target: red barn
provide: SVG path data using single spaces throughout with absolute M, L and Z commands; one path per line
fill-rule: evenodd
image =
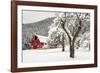
M 31 43 L 31 47 L 34 49 L 43 48 L 44 44 L 45 44 L 44 37 L 40 36 L 36 37 L 38 36 L 34 36 L 32 39 Z M 46 40 L 46 39 L 45 38 L 45 40 Z

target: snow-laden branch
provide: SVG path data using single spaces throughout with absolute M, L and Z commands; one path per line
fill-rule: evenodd
M 61 20 L 61 25 L 63 29 L 66 33 L 68 35 L 70 42 L 72 38 L 73 38 L 68 28 L 66 27 L 65 29 L 66 19 L 65 21 Z
M 68 28 L 67 26 L 65 29 L 65 24 L 66 24 L 70 23 L 66 21 L 66 17 L 67 19 L 66 14 L 65 12 L 62 16 L 60 16 L 61 25 L 63 29 L 66 33 L 69 38 L 70 42 L 73 38 L 72 34 L 71 34 L 69 29 Z

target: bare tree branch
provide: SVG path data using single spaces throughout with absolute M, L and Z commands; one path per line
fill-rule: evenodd
M 66 24 L 70 23 L 65 21 L 67 20 L 64 21 L 61 19 L 62 24 L 61 25 L 64 30 L 67 34 L 70 39 L 73 39 L 73 37 L 70 32 L 68 28 L 66 27 L 65 29 L 65 24 L 68 23 Z M 66 16 L 66 13 L 65 14 Z
M 82 26 L 81 20 L 77 13 L 76 14 L 77 18 L 79 22 L 78 23 L 79 26 L 73 38 L 73 41 L 75 41 L 77 36 L 78 36 L 79 33 L 81 29 L 81 24 Z

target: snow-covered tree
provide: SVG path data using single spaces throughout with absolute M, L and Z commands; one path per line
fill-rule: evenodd
M 87 48 L 88 46 L 88 49 L 90 44 L 89 39 L 90 41 L 89 37 L 90 27 L 89 29 L 90 25 L 90 14 L 88 13 L 72 12 L 64 12 L 60 13 L 61 12 L 57 13 L 56 14 L 56 19 L 55 17 L 54 21 L 49 28 L 48 37 L 48 43 L 51 44 L 58 44 L 62 45 L 62 50 L 64 50 L 66 43 L 65 45 L 65 41 L 68 41 L 69 45 L 70 53 L 70 57 L 73 58 L 74 58 L 75 51 L 75 47 L 77 49 L 79 49 L 79 47 Z M 67 34 L 67 38 L 66 36 Z
M 49 27 L 48 36 L 48 41 L 47 39 L 48 43 L 48 46 L 54 45 L 58 46 L 61 45 L 62 47 L 62 51 L 64 51 L 64 39 L 65 37 L 64 32 L 61 26 L 60 18 L 58 17 L 56 17 L 53 22 Z
M 74 55 L 75 51 L 74 51 L 77 46 L 77 48 L 80 47 L 81 43 L 79 43 L 85 41 L 85 43 L 88 43 L 83 39 L 82 41 L 79 37 L 84 38 L 85 38 L 85 32 L 87 36 L 88 34 L 90 29 L 89 28 L 90 24 L 90 20 L 89 17 L 90 17 L 89 13 L 80 13 L 76 12 L 78 13 L 74 12 L 63 12 L 65 13 L 60 13 L 59 15 L 60 21 L 62 28 L 65 32 L 67 35 L 69 39 L 69 43 L 70 47 L 69 50 L 70 48 L 70 57 L 74 58 Z M 86 36 L 86 40 L 89 41 L 89 40 Z M 86 46 L 88 45 L 85 44 L 85 45 Z

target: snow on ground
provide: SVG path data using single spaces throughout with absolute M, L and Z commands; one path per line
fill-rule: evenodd
M 36 50 L 32 49 L 30 50 L 24 50 L 23 53 L 23 62 L 26 63 L 36 63 L 34 62 L 38 63 L 37 62 L 41 63 L 46 62 L 57 62 L 64 61 L 68 61 L 79 60 L 77 61 L 84 60 L 89 60 L 90 55 L 88 50 L 80 49 L 81 50 L 76 50 L 75 53 L 75 58 L 73 59 L 69 57 L 69 53 L 68 49 L 64 52 L 63 53 L 61 48 L 57 48 L 55 49 L 46 49 Z
M 23 57 L 22 55 L 23 59 L 23 63 L 36 63 L 34 62 L 38 63 L 53 62 L 68 61 L 73 61 L 76 60 L 74 61 L 79 60 L 77 61 L 82 60 L 89 60 L 90 56 L 90 54 L 88 50 L 89 49 L 85 49 L 81 48 L 75 50 L 75 58 L 73 59 L 69 57 L 69 49 L 68 48 L 70 47 L 66 46 L 66 48 L 65 52 L 62 52 L 62 48 L 47 49 L 37 49 L 23 50 Z M 41 42 L 46 42 L 47 37 L 39 35 L 38 36 Z

